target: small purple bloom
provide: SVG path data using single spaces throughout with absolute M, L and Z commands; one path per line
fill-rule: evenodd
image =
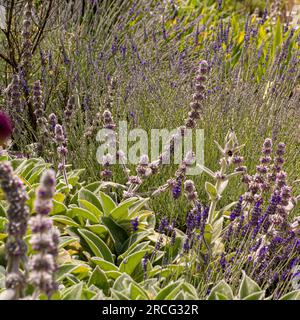
M 225 255 L 223 252 L 219 261 L 221 267 L 224 272 L 225 270 L 227 265 L 227 261 L 225 257 Z
M 230 219 L 233 220 L 241 215 L 242 209 L 243 196 L 242 198 L 241 196 L 238 202 L 233 210 L 230 214 Z
M 174 199 L 178 199 L 180 197 L 182 189 L 181 186 L 181 180 L 173 187 L 172 192 L 172 194 Z
M 139 222 L 137 217 L 131 220 L 132 229 L 133 231 L 137 231 L 138 229 Z

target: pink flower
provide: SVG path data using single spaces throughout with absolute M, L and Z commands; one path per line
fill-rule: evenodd
M 0 146 L 2 146 L 10 137 L 13 131 L 13 126 L 10 117 L 4 112 L 0 112 Z

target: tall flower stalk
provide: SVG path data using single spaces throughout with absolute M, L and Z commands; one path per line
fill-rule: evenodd
M 222 157 L 219 162 L 220 166 L 220 170 L 214 173 L 207 168 L 203 167 L 201 168 L 212 177 L 216 180 L 214 185 L 208 182 L 206 184 L 206 190 L 208 194 L 211 201 L 208 216 L 208 223 L 211 223 L 213 220 L 216 208 L 219 201 L 223 192 L 227 185 L 230 178 L 236 175 L 244 173 L 246 169 L 245 167 L 240 167 L 232 173 L 228 173 L 228 168 L 231 164 L 235 164 L 238 154 L 240 150 L 245 145 L 239 145 L 237 138 L 234 132 L 230 131 L 227 135 L 225 139 L 225 145 L 223 149 L 215 140 L 215 142 L 221 153 Z
M 30 62 L 32 58 L 32 52 L 31 54 L 32 49 L 31 34 L 32 14 L 32 2 L 28 0 L 25 6 L 23 25 L 22 35 L 23 37 L 23 44 L 22 63 L 22 67 L 26 75 L 28 74 L 30 66 Z
M 23 239 L 26 233 L 29 213 L 28 207 L 25 205 L 28 198 L 25 187 L 20 179 L 15 175 L 11 166 L 9 163 L 2 163 L 0 166 L 0 185 L 6 196 L 9 205 L 7 212 L 8 223 L 7 228 L 8 237 L 6 243 L 6 247 L 7 259 L 6 280 L 5 282 L 6 288 L 12 292 L 11 298 L 16 299 L 23 298 L 25 286 L 26 285 L 24 272 L 21 271 L 21 265 L 26 263 L 26 258 L 27 246 Z
M 55 127 L 55 141 L 58 146 L 57 148 L 57 152 L 60 159 L 60 164 L 59 162 L 58 168 L 62 173 L 63 174 L 66 185 L 68 186 L 68 180 L 66 170 L 66 157 L 68 153 L 68 150 L 66 144 L 66 139 L 63 128 L 60 124 L 56 124 Z
M 190 110 L 185 120 L 185 125 L 177 128 L 176 133 L 171 136 L 163 151 L 158 157 L 158 159 L 145 165 L 147 168 L 147 173 L 144 177 L 148 177 L 158 172 L 159 167 L 169 162 L 171 157 L 174 157 L 176 149 L 178 150 L 180 146 L 182 138 L 186 135 L 187 129 L 194 129 L 197 124 L 197 120 L 201 119 L 203 115 L 203 101 L 206 96 L 206 88 L 205 84 L 207 80 L 207 75 L 209 71 L 209 63 L 205 60 L 201 60 L 196 71 L 194 82 L 195 91 L 192 96 L 192 100 L 190 104 Z M 186 173 L 187 168 L 192 165 L 195 159 L 193 152 L 190 149 L 185 155 L 185 157 L 176 171 L 174 179 L 169 179 L 166 184 L 158 187 L 152 194 L 152 196 L 157 195 L 169 189 L 172 190 L 173 199 L 177 199 L 180 197 Z M 128 182 L 131 192 L 125 191 L 126 196 L 133 196 L 136 192 L 143 182 L 139 176 L 133 176 Z M 141 162 L 138 167 L 138 171 L 141 167 Z M 143 154 L 140 161 L 142 161 Z
M 49 170 L 44 172 L 41 178 L 41 183 L 36 192 L 36 199 L 34 203 L 34 208 L 36 212 L 35 216 L 31 218 L 29 223 L 33 234 L 30 242 L 35 253 L 31 258 L 29 262 L 30 275 L 29 276 L 29 282 L 35 286 L 36 291 L 34 297 L 43 292 L 50 298 L 53 293 L 57 290 L 57 284 L 55 280 L 55 272 L 57 269 L 55 259 L 58 253 L 58 248 L 59 234 L 57 230 L 53 228 L 53 222 L 48 216 L 53 207 L 53 198 L 55 191 L 55 174 L 53 170 Z
M 34 84 L 33 89 L 33 106 L 35 111 L 34 112 L 35 115 L 38 128 L 38 139 L 39 137 L 38 150 L 39 154 L 42 154 L 47 151 L 47 145 L 49 145 L 49 135 L 48 126 L 49 126 L 47 118 L 45 116 L 43 100 L 41 82 L 37 80 Z

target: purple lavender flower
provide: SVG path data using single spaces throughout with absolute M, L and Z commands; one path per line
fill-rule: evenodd
M 218 10 L 221 10 L 222 8 L 222 6 L 223 0 L 219 0 L 217 1 L 218 3 Z
M 227 261 L 225 257 L 225 255 L 223 252 L 220 259 L 219 258 L 219 263 L 223 271 L 225 271 L 227 265 Z
M 278 248 L 279 245 L 283 243 L 284 239 L 279 236 L 275 236 L 271 241 L 268 247 L 268 248 L 270 252 L 271 253 L 275 253 L 277 248 Z
M 231 212 L 230 215 L 230 219 L 233 221 L 234 220 L 241 215 L 242 211 L 242 206 L 243 198 L 242 195 L 239 199 L 239 200 L 235 207 Z
M 209 211 L 209 207 L 205 207 L 202 213 L 202 219 L 201 221 L 202 225 L 206 225 L 205 224 L 207 220 Z
M 191 248 L 190 243 L 190 239 L 191 238 L 187 237 L 186 238 L 183 245 L 183 251 L 184 253 L 188 253 Z
M 225 241 L 226 242 L 230 242 L 231 238 L 233 234 L 233 224 L 231 223 L 228 227 L 228 228 L 225 233 L 223 237 L 223 238 Z
M 160 221 L 160 223 L 157 230 L 158 233 L 163 234 L 167 231 L 165 230 L 168 230 L 169 224 L 169 220 L 165 217 L 163 217 Z
M 131 223 L 132 229 L 134 232 L 138 230 L 138 228 L 139 222 L 137 217 L 133 219 L 132 218 Z
M 190 210 L 187 214 L 186 219 L 186 225 L 187 229 L 186 232 L 188 236 L 194 229 L 195 227 L 195 217 L 193 212 L 191 211 Z
M 170 244 L 172 247 L 175 243 L 176 239 L 176 232 L 177 231 L 173 230 L 171 236 Z
M 182 190 L 182 179 L 177 179 L 177 183 L 175 185 L 172 189 L 172 194 L 174 199 L 178 199 L 180 197 Z
M 242 214 L 239 219 L 239 221 L 237 227 L 235 231 L 235 235 L 238 236 L 239 236 L 240 232 L 242 229 L 244 225 L 245 216 Z
M 144 274 L 144 281 L 147 277 L 147 266 L 149 261 L 149 257 L 148 253 L 146 253 L 143 258 L 142 261 L 142 267 Z
M 155 251 L 156 251 L 160 250 L 163 240 L 163 238 L 164 237 L 160 236 L 155 245 Z
M 122 55 L 122 59 L 125 60 L 126 56 L 126 49 L 127 51 L 126 45 L 121 45 L 120 47 L 120 51 Z
M 261 238 L 259 239 L 258 239 L 254 245 L 250 248 L 250 252 L 256 252 L 259 248 L 262 242 L 262 238 Z
M 244 47 L 245 49 L 248 48 L 250 41 L 251 33 L 251 29 L 249 25 L 249 17 L 247 17 L 246 20 L 244 28 L 245 33 L 244 38 Z
M 200 228 L 202 216 L 202 210 L 201 205 L 199 201 L 196 201 L 196 203 L 193 210 L 194 212 L 194 218 L 195 228 L 198 229 Z
M 261 215 L 261 201 L 257 201 L 259 202 L 256 202 L 252 211 L 251 215 L 250 224 L 252 227 L 256 227 L 258 223 L 259 219 Z
M 268 14 L 268 10 L 266 7 L 263 11 L 262 16 L 260 23 L 263 24 L 264 24 L 267 18 Z
M 242 237 L 245 237 L 249 231 L 250 229 L 250 224 L 248 223 L 246 224 L 242 227 Z
M 280 201 L 280 197 L 277 191 L 275 191 L 271 196 L 271 198 L 268 206 L 266 210 L 259 221 L 257 227 L 261 228 L 260 227 L 261 224 L 265 233 L 266 232 L 267 232 L 270 226 L 270 217 L 276 213 L 277 209 L 277 207 Z

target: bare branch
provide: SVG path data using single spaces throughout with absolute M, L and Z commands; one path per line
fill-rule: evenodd
M 13 0 L 11 0 L 11 3 L 8 14 L 7 30 L 7 36 L 9 42 L 9 40 L 10 33 L 12 22 L 13 12 L 15 1 Z
M 17 68 L 16 64 L 12 61 L 6 56 L 0 52 L 0 58 L 1 58 L 10 65 L 16 70 Z
M 46 25 L 51 11 L 53 0 L 50 0 L 49 3 L 48 8 L 46 13 L 42 24 L 34 39 L 34 44 L 32 49 L 32 53 L 33 55 L 40 41 Z

